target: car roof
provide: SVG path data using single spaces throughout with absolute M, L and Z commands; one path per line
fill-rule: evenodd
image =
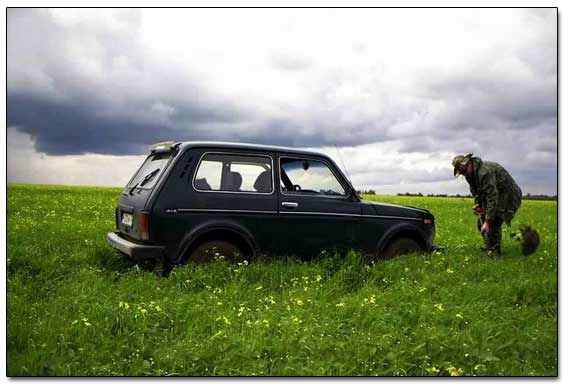
M 182 149 L 205 147 L 242 150 L 262 151 L 266 151 L 288 153 L 307 155 L 329 158 L 327 155 L 318 152 L 296 148 L 260 144 L 229 142 L 203 141 L 189 141 L 187 142 L 181 142 L 179 147 Z

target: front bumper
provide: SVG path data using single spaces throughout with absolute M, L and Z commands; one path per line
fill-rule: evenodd
M 107 243 L 114 248 L 131 257 L 139 259 L 160 258 L 163 256 L 165 248 L 164 246 L 159 246 L 138 244 L 127 240 L 123 238 L 115 232 L 109 232 L 106 236 Z

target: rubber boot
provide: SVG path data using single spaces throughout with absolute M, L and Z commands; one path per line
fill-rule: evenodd
M 497 245 L 492 248 L 488 249 L 487 249 L 486 253 L 488 257 L 493 258 L 499 258 L 501 255 L 501 247 L 498 245 Z

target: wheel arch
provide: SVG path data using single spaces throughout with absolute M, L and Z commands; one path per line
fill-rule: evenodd
M 405 223 L 394 226 L 387 231 L 380 239 L 377 245 L 376 251 L 379 253 L 383 252 L 391 242 L 399 238 L 409 238 L 415 240 L 419 244 L 422 249 L 427 249 L 428 246 L 426 234 L 417 226 L 410 223 Z
M 185 256 L 194 248 L 206 241 L 218 239 L 234 243 L 241 249 L 246 256 L 254 256 L 257 251 L 257 244 L 251 232 L 241 225 L 235 222 L 225 221 L 208 222 L 200 226 L 189 232 L 183 239 L 175 255 L 175 263 L 182 262 Z

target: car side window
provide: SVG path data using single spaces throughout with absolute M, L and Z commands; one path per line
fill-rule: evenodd
M 195 180 L 195 188 L 202 190 L 220 190 L 223 165 L 222 161 L 210 160 L 204 159 L 200 164 Z
M 312 194 L 336 196 L 341 196 L 346 195 L 346 191 L 341 184 L 328 165 L 322 161 L 313 159 L 303 158 L 293 158 L 283 157 L 280 159 L 281 185 L 282 193 L 308 195 Z
M 202 159 L 198 167 L 193 184 L 195 189 L 199 191 L 235 192 L 254 193 L 261 193 L 268 194 L 273 192 L 272 165 L 271 158 L 264 156 L 259 156 L 219 153 L 207 153 Z

